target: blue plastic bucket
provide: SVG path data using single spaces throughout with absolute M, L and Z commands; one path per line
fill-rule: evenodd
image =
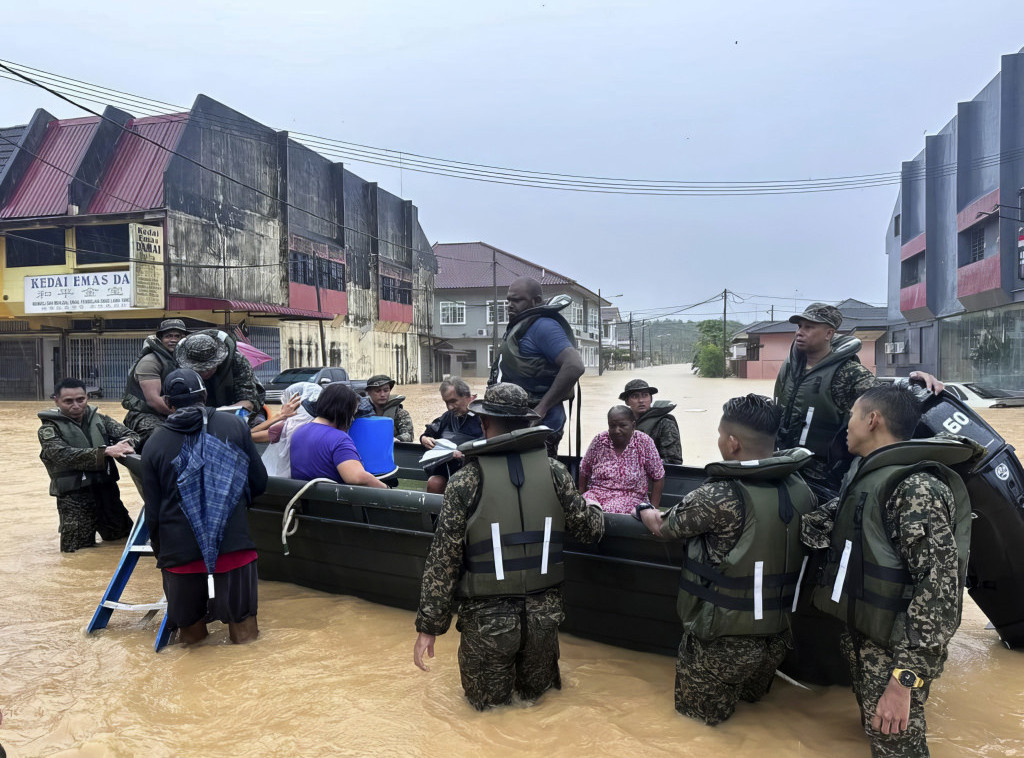
M 390 417 L 375 416 L 357 418 L 352 423 L 349 433 L 360 455 L 364 468 L 376 477 L 388 477 L 399 470 L 394 461 L 394 422 Z

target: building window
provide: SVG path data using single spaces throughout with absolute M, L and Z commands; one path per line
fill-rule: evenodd
M 985 249 L 985 233 L 984 226 L 980 224 L 970 229 L 970 254 L 969 261 L 972 263 L 983 260 Z
M 6 248 L 6 264 L 8 268 L 34 266 L 63 266 L 66 262 L 65 239 L 65 229 L 49 229 L 15 230 L 5 234 Z
M 337 291 L 345 291 L 345 264 L 341 262 L 332 260 L 321 259 L 319 262 L 319 272 L 320 287 L 326 289 Z M 317 265 L 316 260 L 313 265 Z
M 507 324 L 509 319 L 508 314 L 508 300 L 500 300 L 497 305 L 498 315 L 498 324 Z M 494 324 L 494 300 L 489 300 L 486 305 L 487 309 L 487 324 Z
M 492 366 L 494 361 L 494 344 L 488 344 L 487 349 L 487 363 L 488 367 Z
M 129 226 L 125 224 L 77 227 L 75 231 L 76 246 L 77 252 L 76 259 L 78 265 L 106 264 L 127 262 L 129 257 Z
M 582 303 L 578 303 L 573 300 L 571 308 L 571 324 L 579 326 L 583 326 L 584 322 L 584 309 Z
M 381 276 L 381 291 L 380 298 L 383 300 L 407 305 L 411 305 L 411 295 L 412 289 L 410 283 L 393 277 L 385 276 Z
M 898 238 L 901 234 L 901 214 L 896 214 L 893 220 L 893 236 Z
M 440 301 L 440 325 L 464 325 L 466 322 L 466 306 L 464 301 Z
M 289 281 L 310 286 L 315 286 L 314 266 L 312 256 L 293 251 L 289 252 Z
M 923 251 L 901 262 L 901 288 L 909 287 L 918 284 L 924 280 L 925 272 L 925 253 Z
M 588 331 L 597 332 L 599 328 L 598 310 L 597 307 L 591 307 L 588 311 Z

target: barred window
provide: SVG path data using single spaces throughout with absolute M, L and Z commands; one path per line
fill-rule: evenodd
M 326 289 L 337 291 L 345 291 L 345 264 L 337 261 L 321 259 L 319 262 L 319 273 L 320 287 Z
M 380 299 L 387 301 L 408 305 L 411 305 L 411 284 L 393 277 L 386 276 L 382 276 L 381 280 Z
M 985 249 L 985 234 L 984 225 L 980 224 L 971 229 L 970 238 L 970 262 L 973 263 L 983 260 Z

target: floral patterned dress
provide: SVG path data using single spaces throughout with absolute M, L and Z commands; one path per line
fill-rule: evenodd
M 580 472 L 588 477 L 588 490 L 583 494 L 586 499 L 598 502 L 606 512 L 621 513 L 631 513 L 637 504 L 647 499 L 649 479 L 657 480 L 665 477 L 665 470 L 654 442 L 647 434 L 635 430 L 621 455 L 616 452 L 606 430 L 595 437 L 580 464 Z

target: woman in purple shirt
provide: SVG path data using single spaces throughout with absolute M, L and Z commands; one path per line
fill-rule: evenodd
M 356 446 L 347 432 L 351 425 L 358 405 L 358 397 L 348 385 L 341 383 L 333 383 L 324 388 L 316 402 L 316 416 L 311 422 L 300 427 L 293 432 L 291 446 L 291 475 L 293 479 L 308 480 L 316 478 L 327 478 L 342 483 L 381 488 L 386 488 L 385 484 L 364 469 Z

